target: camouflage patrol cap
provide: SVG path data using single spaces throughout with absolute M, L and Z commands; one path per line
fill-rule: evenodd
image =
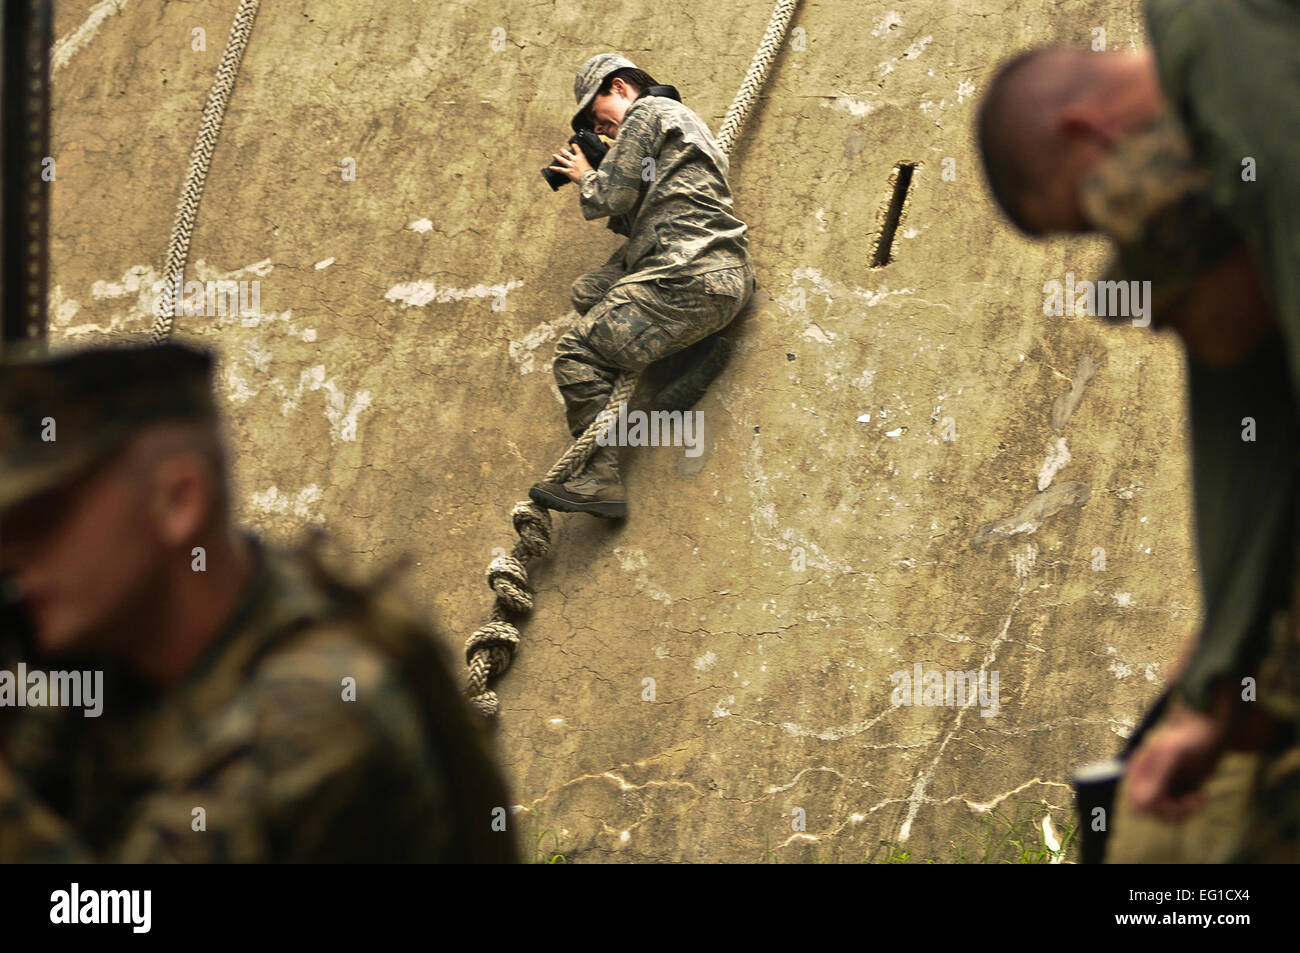
M 1196 278 L 1240 244 L 1241 236 L 1211 198 L 1211 174 L 1196 162 L 1190 141 L 1172 111 L 1166 111 L 1153 121 L 1123 138 L 1085 177 L 1079 187 L 1080 210 L 1087 221 L 1114 240 L 1116 251 L 1100 280 L 1109 282 L 1151 281 L 1152 307 L 1158 312 L 1170 306 L 1190 290 Z
M 0 510 L 56 487 L 107 455 L 143 425 L 167 419 L 215 418 L 211 383 L 213 362 L 210 353 L 175 344 L 98 347 L 0 363 Z
M 583 114 L 595 97 L 604 77 L 615 70 L 623 68 L 637 68 L 633 62 L 616 53 L 603 53 L 592 57 L 584 63 L 575 77 L 574 92 L 578 107 L 571 122 L 574 132 L 591 127 Z

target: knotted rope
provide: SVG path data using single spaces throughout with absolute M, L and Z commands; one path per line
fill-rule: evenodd
M 207 101 L 203 111 L 199 130 L 192 149 L 186 177 L 178 204 L 164 269 L 165 285 L 151 331 L 151 339 L 156 344 L 164 344 L 171 335 L 175 320 L 176 292 L 182 287 L 184 269 L 205 183 L 225 113 L 253 27 L 261 0 L 241 0 Z
M 475 631 L 466 642 L 466 658 L 469 671 L 467 690 L 471 704 L 485 716 L 494 717 L 500 709 L 497 693 L 488 688 L 488 679 L 500 676 L 508 669 L 521 636 L 514 621 L 532 610 L 533 600 L 526 564 L 550 551 L 550 512 L 527 499 L 514 504 L 510 516 L 519 539 L 508 556 L 495 558 L 487 569 L 487 582 L 496 595 L 489 623 Z M 770 70 L 787 32 L 799 0 L 777 0 L 765 32 L 744 79 L 724 119 L 716 142 L 729 159 L 731 150 L 769 76 Z M 548 472 L 544 482 L 562 483 L 583 468 L 593 452 L 598 434 L 635 390 L 640 376 L 637 372 L 620 376 L 603 411 Z

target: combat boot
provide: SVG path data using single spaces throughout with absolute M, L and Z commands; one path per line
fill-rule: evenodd
M 625 517 L 627 512 L 625 491 L 619 473 L 617 459 L 619 448 L 615 446 L 598 447 L 580 474 L 571 477 L 562 484 L 544 482 L 533 486 L 529 492 L 530 498 L 540 506 L 563 512 L 585 513 L 602 518 L 617 519 Z
M 683 356 L 685 360 L 680 372 L 654 396 L 653 407 L 659 411 L 688 411 L 703 397 L 711 383 L 724 368 L 731 354 L 731 346 L 725 338 L 714 334 L 691 346 Z

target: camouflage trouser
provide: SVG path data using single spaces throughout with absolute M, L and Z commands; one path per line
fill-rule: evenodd
M 1228 860 L 1233 863 L 1300 863 L 1300 744 L 1264 755 L 1260 763 L 1249 808 L 1249 818 L 1236 849 Z
M 1221 759 L 1202 789 L 1206 799 L 1205 807 L 1180 822 L 1167 821 L 1148 813 L 1139 813 L 1127 804 L 1127 781 L 1120 782 L 1112 808 L 1105 860 L 1107 864 L 1156 863 L 1224 863 L 1229 859 L 1245 828 L 1250 804 L 1252 784 L 1259 761 L 1258 753 L 1228 751 Z M 1153 729 L 1153 734 L 1162 727 L 1158 724 Z
M 1277 750 L 1260 752 L 1227 751 L 1201 789 L 1207 801 L 1202 809 L 1181 822 L 1166 821 L 1149 814 L 1136 812 L 1126 804 L 1126 785 L 1121 783 L 1114 804 L 1105 862 L 1113 863 L 1300 863 L 1300 746 L 1294 745 Z
M 640 372 L 654 362 L 677 353 L 730 324 L 754 292 L 755 280 L 752 264 L 701 274 L 618 284 L 626 276 L 620 250 L 600 268 L 575 280 L 571 290 L 572 303 L 584 320 L 560 339 L 556 348 L 553 371 L 566 407 L 567 425 L 576 437 L 594 420 L 607 403 L 617 378 L 624 372 Z

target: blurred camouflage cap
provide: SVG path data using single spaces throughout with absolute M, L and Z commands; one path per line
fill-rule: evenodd
M 616 53 L 603 53 L 592 57 L 584 63 L 575 77 L 574 90 L 578 108 L 571 122 L 571 126 L 575 132 L 591 126 L 583 114 L 594 98 L 604 77 L 615 70 L 623 68 L 637 68 L 633 62 Z
M 1189 292 L 1196 278 L 1240 244 L 1241 235 L 1212 200 L 1210 171 L 1197 164 L 1192 146 L 1173 111 L 1166 111 L 1147 125 L 1120 139 L 1111 153 L 1094 167 L 1079 185 L 1080 210 L 1087 221 L 1114 240 L 1115 252 L 1100 280 L 1107 281 L 1150 281 L 1154 309 L 1161 312 Z
M 207 352 L 175 344 L 88 348 L 32 358 L 7 359 L 0 366 L 0 508 L 7 508 L 59 485 L 117 448 L 124 439 L 146 424 L 168 419 L 215 418 L 215 406 L 212 394 L 212 356 Z

